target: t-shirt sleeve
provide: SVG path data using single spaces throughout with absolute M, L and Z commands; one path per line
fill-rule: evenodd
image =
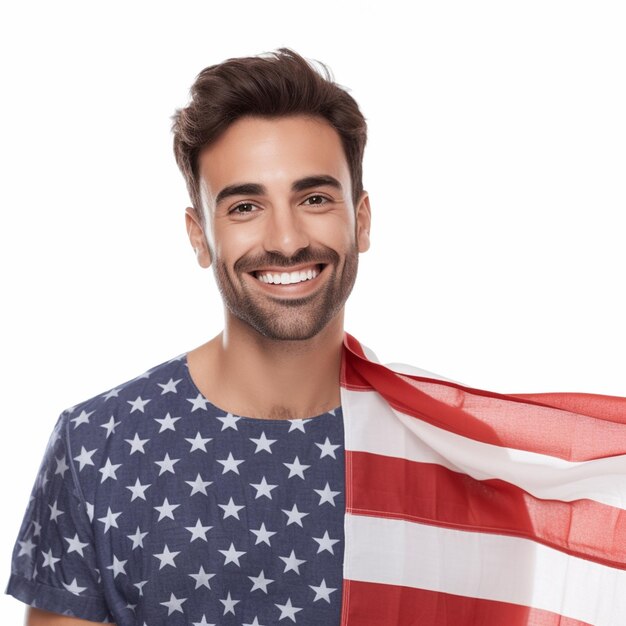
M 10 577 L 6 593 L 31 606 L 56 613 L 98 622 L 114 622 L 108 610 L 97 567 L 93 533 L 85 503 L 77 486 L 72 459 L 68 458 L 68 443 L 67 416 L 64 412 L 59 418 L 47 446 L 29 501 L 13 552 Z

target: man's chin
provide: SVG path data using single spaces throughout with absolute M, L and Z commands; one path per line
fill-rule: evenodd
M 322 319 L 318 317 L 315 319 L 305 319 L 300 315 L 288 315 L 269 319 L 263 319 L 255 318 L 242 320 L 265 338 L 277 341 L 305 341 L 313 338 L 323 331 L 330 321 L 330 319 Z

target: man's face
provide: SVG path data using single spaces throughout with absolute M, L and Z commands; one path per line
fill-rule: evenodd
M 265 337 L 276 340 L 303 340 L 315 336 L 342 310 L 356 278 L 358 255 L 369 247 L 369 202 L 365 192 L 355 210 L 352 199 L 350 173 L 339 135 L 327 122 L 318 118 L 292 116 L 272 119 L 247 117 L 232 124 L 220 139 L 202 152 L 199 159 L 204 217 L 204 233 L 195 211 L 187 209 L 188 230 L 200 264 L 205 267 L 213 264 L 216 280 L 229 314 L 246 323 Z

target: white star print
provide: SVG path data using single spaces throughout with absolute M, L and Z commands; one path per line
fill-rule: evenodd
M 336 460 L 335 450 L 341 446 L 339 445 L 335 445 L 331 444 L 327 436 L 323 444 L 318 443 L 314 444 L 320 448 L 320 458 L 324 458 L 325 456 L 329 456 Z
M 250 440 L 256 444 L 255 454 L 261 451 L 266 451 L 271 454 L 272 452 L 271 445 L 278 440 L 272 439 L 268 439 L 263 431 L 259 438 L 250 438 Z
M 235 600 L 231 598 L 230 591 L 229 591 L 226 599 L 219 599 L 224 605 L 224 611 L 223 615 L 230 613 L 235 614 L 234 608 L 235 604 L 239 603 L 239 600 Z
M 170 430 L 175 432 L 175 423 L 182 417 L 171 417 L 170 413 L 168 412 L 165 417 L 161 419 L 155 418 L 155 421 L 160 424 L 160 428 L 159 433 L 161 433 L 166 430 Z
M 105 401 L 112 398 L 120 396 L 119 395 L 119 389 L 113 388 L 115 389 L 112 389 L 104 395 L 103 394 L 103 398 Z
M 249 576 L 247 577 L 254 583 L 250 591 L 261 590 L 267 594 L 267 586 L 275 580 L 266 578 L 262 569 L 260 573 L 257 577 Z
M 290 425 L 288 432 L 291 432 L 295 430 L 298 430 L 304 433 L 305 433 L 305 420 L 303 419 L 294 419 L 292 420 L 288 420 L 289 422 L 289 427 Z
M 33 549 L 36 547 L 36 544 L 31 541 L 31 539 L 27 539 L 26 541 L 18 541 L 20 548 L 18 556 L 26 555 L 31 558 Z
M 268 484 L 265 477 L 263 477 L 261 483 L 255 484 L 251 484 L 257 491 L 255 498 L 256 499 L 262 496 L 264 496 L 271 500 L 272 498 L 271 494 L 271 490 L 276 488 L 279 485 Z
M 297 558 L 293 549 L 288 557 L 278 557 L 285 562 L 285 568 L 283 573 L 290 571 L 294 571 L 295 573 L 300 574 L 299 568 L 306 560 L 297 559 Z
M 134 586 L 137 587 L 139 595 L 139 596 L 143 596 L 143 589 L 144 585 L 149 581 L 145 580 L 138 583 L 134 583 Z
M 326 586 L 325 579 L 322 580 L 319 586 L 308 585 L 315 593 L 314 602 L 320 599 L 323 599 L 330 604 L 330 594 L 338 588 L 331 588 Z
M 167 453 L 162 461 L 155 461 L 155 464 L 159 465 L 160 469 L 159 476 L 166 472 L 170 472 L 175 475 L 174 467 L 173 469 L 174 464 L 178 462 L 181 459 L 170 459 L 169 454 Z
M 113 480 L 117 480 L 116 472 L 119 467 L 121 467 L 121 464 L 112 464 L 109 457 L 104 466 L 98 470 L 102 474 L 101 483 L 103 483 L 107 478 L 111 478 Z
M 131 405 L 130 414 L 137 410 L 144 414 L 144 409 L 146 405 L 150 402 L 150 399 L 143 400 L 140 395 L 133 401 L 127 400 L 127 403 Z
M 51 513 L 50 514 L 50 521 L 56 521 L 59 516 L 65 513 L 61 510 L 57 508 L 57 503 L 56 499 L 55 502 L 51 505 L 47 505 L 50 509 Z
M 105 535 L 111 527 L 118 528 L 117 521 L 117 517 L 121 516 L 121 512 L 113 513 L 110 507 L 108 507 L 107 515 L 97 520 L 105 524 L 104 531 Z
M 206 534 L 209 530 L 213 528 L 212 526 L 203 526 L 199 518 L 198 518 L 195 526 L 189 527 L 185 527 L 192 535 L 190 541 L 191 542 L 197 539 L 201 539 L 207 542 Z
M 44 560 L 42 567 L 50 567 L 52 571 L 55 571 L 55 565 L 60 559 L 53 556 L 50 548 L 47 553 L 41 550 Z
M 335 497 L 341 493 L 339 492 L 330 490 L 329 484 L 327 481 L 325 488 L 321 490 L 314 489 L 315 493 L 317 493 L 320 497 L 320 505 L 324 503 L 329 503 L 333 506 L 336 506 L 334 500 Z
M 41 529 L 41 524 L 34 520 L 32 521 L 33 527 L 33 537 L 38 536 L 40 535 Z
M 225 559 L 224 565 L 231 563 L 233 563 L 239 567 L 240 567 L 239 558 L 247 552 L 243 551 L 237 551 L 233 545 L 232 541 L 228 550 L 217 550 L 224 555 Z
M 94 466 L 92 459 L 93 454 L 97 451 L 97 448 L 89 451 L 86 450 L 84 446 L 81 446 L 81 453 L 72 460 L 79 461 L 79 472 L 83 470 L 86 465 Z
M 288 519 L 286 525 L 291 525 L 289 524 L 295 523 L 301 527 L 303 527 L 302 520 L 306 516 L 310 514 L 308 513 L 300 512 L 297 508 L 297 504 L 294 504 L 291 511 L 283 509 L 280 510 L 288 516 Z
M 126 536 L 133 542 L 132 551 L 139 547 L 143 548 L 143 540 L 145 536 L 147 536 L 148 532 L 141 532 L 138 525 L 135 534 Z
M 55 476 L 59 473 L 63 479 L 64 475 L 69 468 L 66 461 L 66 457 L 62 455 L 61 459 L 57 459 L 55 458 L 57 464 L 56 467 L 55 472 Z
M 122 422 L 119 421 L 115 422 L 114 416 L 111 416 L 108 422 L 104 424 L 99 425 L 107 431 L 106 438 L 108 439 L 111 434 L 115 432 L 115 428 Z
M 94 410 L 88 413 L 86 411 L 82 410 L 79 416 L 75 418 L 72 418 L 70 421 L 74 422 L 74 429 L 75 429 L 80 425 L 85 423 L 89 423 L 89 416 L 93 414 Z
M 216 624 L 214 623 L 208 623 L 204 614 L 203 614 L 201 622 L 193 622 L 193 626 L 216 626 Z
M 159 517 L 157 521 L 161 521 L 163 518 L 167 517 L 174 520 L 173 511 L 181 505 L 175 504 L 169 504 L 168 500 L 169 499 L 165 498 L 163 504 L 160 506 L 153 507 L 159 512 Z
M 286 604 L 283 605 L 275 603 L 275 605 L 281 612 L 279 619 L 280 620 L 287 618 L 291 619 L 292 621 L 296 622 L 295 615 L 298 612 L 302 610 L 302 608 L 294 607 L 291 602 L 291 599 L 288 599 Z
M 176 567 L 174 560 L 176 556 L 180 553 L 179 551 L 171 552 L 166 543 L 163 552 L 158 554 L 152 555 L 160 561 L 159 570 L 160 570 L 167 565 L 174 567 Z
M 264 626 L 264 625 L 259 623 L 258 621 L 258 617 L 255 616 L 254 621 L 251 623 L 245 623 L 241 625 L 243 626 Z
M 223 465 L 223 470 L 222 474 L 226 474 L 228 471 L 232 471 L 237 474 L 239 474 L 238 464 L 239 465 L 245 461 L 243 460 L 235 460 L 231 452 L 230 451 L 228 458 L 224 460 L 217 460 L 217 462 Z
M 47 483 L 49 482 L 50 478 L 47 474 L 48 473 L 43 473 L 43 474 L 39 476 L 39 481 L 38 488 L 42 490 L 43 491 L 44 490 Z
M 151 486 L 151 484 L 147 484 L 143 485 L 140 483 L 139 478 L 137 478 L 134 486 L 126 486 L 127 489 L 131 491 L 132 495 L 131 498 L 131 502 L 138 498 L 142 499 L 142 500 L 146 501 L 145 490 Z
M 62 583 L 66 590 L 75 595 L 80 595 L 80 593 L 86 589 L 88 588 L 86 587 L 80 587 L 78 586 L 76 577 L 75 576 L 71 584 Z
M 68 554 L 74 552 L 78 552 L 82 558 L 84 555 L 83 551 L 85 547 L 89 545 L 88 543 L 84 543 L 79 540 L 77 532 L 73 538 L 63 537 L 69 543 L 66 553 Z
M 197 574 L 189 574 L 196 582 L 195 590 L 203 586 L 211 590 L 209 580 L 215 576 L 215 574 L 205 572 L 203 567 L 201 566 Z
M 200 432 L 198 431 L 195 438 L 185 438 L 185 440 L 191 444 L 190 453 L 196 450 L 200 450 L 206 453 L 206 443 L 212 441 L 212 438 L 202 438 Z
M 276 532 L 267 530 L 263 522 L 258 530 L 250 529 L 250 533 L 251 532 L 256 535 L 255 545 L 258 545 L 260 543 L 265 543 L 269 546 L 271 546 L 270 541 L 270 537 L 276 534 Z
M 168 393 L 177 393 L 176 387 L 183 379 L 179 379 L 175 381 L 171 378 L 166 384 L 156 383 L 162 388 L 161 395 Z
M 313 537 L 314 541 L 315 541 L 319 544 L 317 552 L 318 554 L 325 550 L 334 555 L 333 545 L 339 542 L 339 540 L 329 538 L 328 531 L 325 531 L 324 536 L 320 538 Z
M 137 432 L 133 439 L 125 439 L 125 441 L 131 445 L 130 453 L 131 455 L 137 451 L 145 454 L 144 446 L 150 439 L 140 439 Z
M 186 598 L 176 598 L 174 594 L 171 592 L 170 600 L 166 602 L 161 602 L 160 604 L 168 608 L 168 616 L 175 612 L 179 612 L 184 613 L 182 609 L 182 605 L 186 600 Z
M 288 478 L 291 478 L 296 475 L 303 479 L 304 479 L 304 471 L 310 467 L 310 465 L 304 465 L 299 461 L 299 457 L 297 455 L 292 463 L 282 463 L 290 470 Z
M 218 417 L 216 418 L 222 422 L 222 426 L 221 430 L 223 431 L 228 428 L 235 429 L 233 430 L 238 430 L 236 423 L 242 418 L 237 417 L 230 413 L 227 413 L 227 415 L 223 417 Z
M 112 570 L 114 579 L 120 574 L 126 574 L 124 567 L 128 560 L 118 560 L 114 554 L 113 557 L 113 563 L 106 568 Z
M 201 493 L 206 496 L 207 494 L 206 487 L 213 483 L 210 481 L 204 481 L 201 477 L 199 473 L 194 481 L 184 481 L 193 488 L 190 495 L 194 495 L 196 493 Z
M 207 410 L 208 401 L 199 393 L 195 399 L 188 398 L 187 400 L 192 403 L 191 411 L 192 413 L 198 409 Z
M 219 507 L 223 509 L 224 513 L 223 515 L 223 519 L 230 517 L 234 517 L 239 520 L 239 516 L 238 511 L 245 507 L 242 505 L 235 505 L 232 496 L 228 503 L 224 505 L 222 504 L 218 504 Z

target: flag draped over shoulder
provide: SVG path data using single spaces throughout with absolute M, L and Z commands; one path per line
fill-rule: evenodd
M 600 626 L 626 626 L 626 398 L 584 394 L 548 394 L 504 395 L 465 387 L 404 366 L 389 368 L 381 365 L 348 333 L 344 341 L 341 388 L 345 432 L 346 484 L 343 626 L 463 626 L 574 626 L 585 624 Z

